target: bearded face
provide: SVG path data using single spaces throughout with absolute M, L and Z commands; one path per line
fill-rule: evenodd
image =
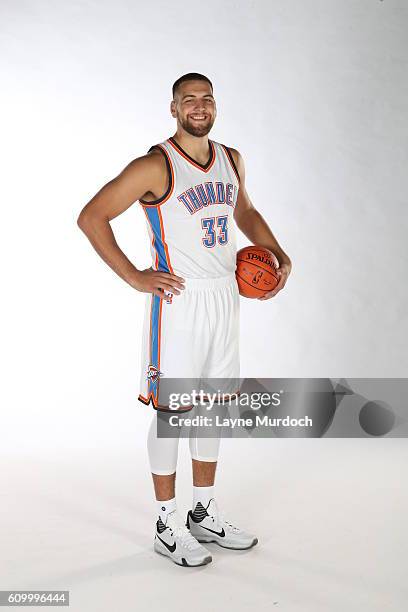
M 178 122 L 185 131 L 190 134 L 197 137 L 202 137 L 209 133 L 215 121 L 216 115 L 216 106 L 212 91 L 210 84 L 204 81 L 187 81 L 180 85 L 175 95 L 175 99 L 172 103 L 171 110 L 173 117 L 177 118 Z
M 215 117 L 201 112 L 195 112 L 185 118 L 183 116 L 179 116 L 179 122 L 186 132 L 194 136 L 200 137 L 204 136 L 209 133 L 215 121 Z

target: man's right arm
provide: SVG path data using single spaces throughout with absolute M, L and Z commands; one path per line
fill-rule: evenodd
M 78 226 L 84 232 L 99 255 L 119 276 L 135 289 L 164 297 L 163 290 L 178 294 L 183 287 L 183 279 L 173 274 L 150 270 L 138 270 L 122 251 L 118 245 L 111 227 L 110 221 L 125 211 L 148 192 L 161 195 L 160 191 L 166 180 L 166 172 L 164 158 L 160 152 L 153 152 L 130 162 L 119 175 L 103 186 L 82 210 L 78 218 Z

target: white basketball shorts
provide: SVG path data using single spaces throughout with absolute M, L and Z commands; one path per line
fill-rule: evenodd
M 152 404 L 154 408 L 165 411 L 175 408 L 169 408 L 168 385 L 174 384 L 164 379 L 187 379 L 185 390 L 191 385 L 191 379 L 201 386 L 203 379 L 211 379 L 210 389 L 214 390 L 213 379 L 223 379 L 222 393 L 234 393 L 237 389 L 237 381 L 239 377 L 239 294 L 235 274 L 225 277 L 206 279 L 185 279 L 185 288 L 180 295 L 173 295 L 167 301 L 152 294 L 146 295 L 146 302 L 142 346 L 140 395 L 139 400 L 146 404 Z

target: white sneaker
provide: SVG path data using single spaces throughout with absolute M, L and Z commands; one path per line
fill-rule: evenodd
M 154 549 L 156 552 L 169 557 L 177 564 L 185 566 L 198 566 L 207 564 L 212 561 L 211 553 L 196 540 L 191 534 L 175 510 L 168 515 L 165 525 L 159 517 L 156 526 L 156 531 L 154 543 Z
M 218 510 L 215 500 L 211 499 L 206 509 L 199 501 L 193 512 L 190 510 L 187 515 L 187 520 L 186 525 L 190 530 L 191 534 L 200 542 L 215 542 L 219 545 L 226 548 L 241 550 L 250 548 L 254 546 L 258 543 L 258 539 L 252 534 L 246 532 L 233 525 L 230 521 L 226 520 Z

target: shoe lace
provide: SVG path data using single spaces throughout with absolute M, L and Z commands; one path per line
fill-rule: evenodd
M 217 519 L 218 524 L 223 524 L 228 526 L 234 533 L 237 533 L 241 530 L 233 524 L 225 515 L 221 510 L 221 512 L 219 511 L 216 503 L 214 499 L 213 503 L 215 507 Z M 215 523 L 215 519 L 212 515 L 212 519 Z
M 171 517 L 169 526 L 170 532 L 176 539 L 180 541 L 181 545 L 185 547 L 190 550 L 200 547 L 199 543 L 190 532 L 182 520 L 178 515 Z
M 219 515 L 219 520 L 224 524 L 231 528 L 232 531 L 236 533 L 240 531 L 241 530 L 237 527 L 226 518 L 223 512 L 222 511 Z

